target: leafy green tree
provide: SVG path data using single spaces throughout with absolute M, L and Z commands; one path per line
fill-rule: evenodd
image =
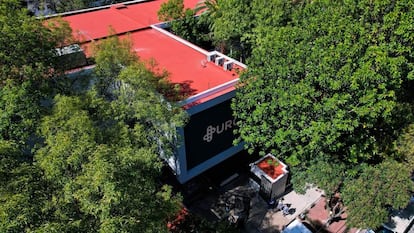
M 110 28 L 109 31 L 110 36 L 105 40 L 97 42 L 93 45 L 94 54 L 94 58 L 96 62 L 96 66 L 94 72 L 97 77 L 97 81 L 96 86 L 100 94 L 110 96 L 113 89 L 116 88 L 115 81 L 122 69 L 137 62 L 138 58 L 136 54 L 131 52 L 132 50 L 132 44 L 131 40 L 126 39 L 122 40 L 115 36 L 115 31 Z
M 58 87 L 52 80 L 61 75 L 62 66 L 57 62 L 55 48 L 62 46 L 70 41 L 71 30 L 67 22 L 60 19 L 53 20 L 47 24 L 41 20 L 29 16 L 26 9 L 20 9 L 20 1 L 10 0 L 5 0 L 0 3 L 0 26 L 2 33 L 0 37 L 0 106 L 2 110 L 0 113 L 0 139 L 13 141 L 19 145 L 21 149 L 30 154 L 31 147 L 33 143 L 36 125 L 45 111 L 41 104 L 41 100 L 45 99 L 48 95 L 52 94 L 50 87 Z
M 171 30 L 173 32 L 180 37 L 209 51 L 212 47 L 211 37 L 208 32 L 208 27 L 204 22 L 199 20 L 199 18 L 195 17 L 195 11 L 191 9 L 185 9 L 183 15 L 180 19 L 170 22 Z
M 177 104 L 167 101 L 164 96 L 158 91 L 159 83 L 152 73 L 148 72 L 142 64 L 137 64 L 123 70 L 119 76 L 119 80 L 122 82 L 122 86 L 116 94 L 117 98 L 111 103 L 115 106 L 122 106 L 117 108 L 117 116 L 122 119 L 130 125 L 135 127 L 135 124 L 141 123 L 146 126 L 146 136 L 153 145 L 157 145 L 157 150 L 158 154 L 167 157 L 172 156 L 175 150 L 179 146 L 178 142 L 179 140 L 176 132 L 176 128 L 183 125 L 186 120 L 186 114 Z
M 159 143 L 168 140 L 153 137 L 167 137 L 167 133 L 150 133 L 155 127 L 166 128 L 166 123 L 159 122 L 167 116 L 157 118 L 158 124 L 150 127 L 147 122 L 157 114 L 161 113 L 160 108 L 165 107 L 167 103 L 156 95 L 145 94 L 151 86 L 155 92 L 154 85 L 141 80 L 139 84 L 132 84 L 137 93 L 119 93 L 124 97 L 112 102 L 102 99 L 93 91 L 77 97 L 56 96 L 52 115 L 45 117 L 40 128 L 40 135 L 44 137 L 44 144 L 35 154 L 35 163 L 17 163 L 19 154 L 13 144 L 2 141 L 0 149 L 2 165 L 2 185 L 0 190 L 1 220 L 0 229 L 5 232 L 166 232 L 166 220 L 178 211 L 180 198 L 173 195 L 171 188 L 167 186 L 160 186 L 156 180 L 162 165 L 159 159 Z M 135 107 L 147 109 L 148 113 L 129 115 L 131 111 L 124 112 L 120 110 L 134 110 Z M 136 74 L 132 70 L 122 75 L 125 80 L 134 80 L 138 76 L 128 77 L 129 74 Z M 135 119 L 134 125 L 124 119 Z M 148 109 L 154 109 L 151 114 Z
M 242 79 L 242 84 L 234 105 L 235 113 L 240 122 L 240 136 L 250 148 L 259 147 L 264 150 L 273 149 L 284 156 L 289 156 L 292 161 L 300 161 L 322 155 L 335 156 L 339 159 L 353 163 L 362 160 L 368 160 L 378 156 L 383 144 L 381 138 L 387 131 L 397 104 L 396 92 L 404 90 L 400 83 L 408 82 L 412 75 L 410 59 L 402 52 L 408 49 L 405 44 L 399 44 L 398 35 L 388 32 L 376 33 L 379 22 L 361 23 L 361 19 L 369 16 L 349 13 L 356 10 L 353 3 L 345 4 L 314 2 L 297 10 L 291 17 L 294 24 L 283 27 L 257 29 L 257 46 L 249 63 L 249 71 Z M 387 20 L 383 27 L 402 27 L 411 23 L 389 19 L 398 12 L 402 15 L 410 15 L 404 9 L 404 3 L 399 3 L 386 15 L 381 18 Z M 391 46 L 379 40 L 386 36 L 397 45 Z
M 214 31 L 214 20 L 219 18 L 220 17 L 222 13 L 220 7 L 222 1 L 220 0 L 202 0 L 197 3 L 194 9 L 194 12 L 199 15 L 200 22 L 205 23 L 208 27 L 209 31 L 212 32 Z
M 42 173 L 37 167 L 31 166 L 31 162 L 27 155 L 22 154 L 20 147 L 18 144 L 0 139 L 0 208 L 0 232 L 26 232 L 27 229 L 39 225 L 45 217 L 42 206 L 49 197 L 49 187 L 43 178 Z
M 246 37 L 253 28 L 253 15 L 251 11 L 252 7 L 254 1 L 238 0 L 230 0 L 222 1 L 220 0 L 216 1 L 208 0 L 203 2 L 205 9 L 205 13 L 200 16 L 201 21 L 205 20 L 209 23 L 212 34 L 212 38 L 216 47 L 218 47 L 221 52 L 225 53 L 234 58 L 238 58 L 243 62 L 249 55 L 251 49 Z
M 367 228 L 379 226 L 388 221 L 390 208 L 397 209 L 401 209 L 406 207 L 411 197 L 410 193 L 413 189 L 413 182 L 409 179 L 412 171 L 406 164 L 395 161 L 385 161 L 375 166 L 368 166 L 361 170 L 361 174 L 357 177 L 359 178 L 346 181 L 342 194 L 348 212 L 347 223 L 348 225 L 366 229 Z
M 17 85 L 13 80 L 7 80 L 1 89 L 0 94 L 0 106 L 2 110 L 0 113 L 0 139 L 18 143 L 22 149 L 25 148 L 30 150 L 30 145 L 27 145 L 29 138 L 35 133 L 36 125 L 40 118 L 41 114 L 40 100 L 41 94 L 37 91 L 33 91 L 31 81 L 24 81 L 21 85 Z
M 396 141 L 395 144 L 395 149 L 403 161 L 405 161 L 409 166 L 411 170 L 414 170 L 414 124 L 410 124 L 404 129 L 402 133 Z
M 69 22 L 63 19 L 62 17 L 56 16 L 57 17 L 50 18 L 43 22 L 47 29 L 51 32 L 50 38 L 55 43 L 54 47 L 59 48 L 79 42 L 72 36 L 72 29 L 70 26 Z M 62 64 L 57 64 L 60 65 Z
M 169 21 L 182 18 L 184 14 L 184 1 L 182 0 L 169 0 L 169 1 L 162 3 L 158 12 L 158 18 L 163 21 Z
M 123 70 L 129 67 L 133 69 L 137 72 L 138 80 L 142 80 L 142 82 L 147 82 L 149 83 L 144 85 L 151 85 L 159 93 L 170 101 L 174 102 L 181 100 L 186 97 L 181 90 L 180 85 L 173 85 L 168 79 L 168 71 L 159 68 L 155 60 L 142 61 L 132 49 L 132 42 L 129 38 L 121 39 L 114 35 L 116 33 L 110 28 L 110 36 L 106 39 L 98 42 L 93 46 L 95 55 L 96 67 L 94 70 L 94 75 L 96 78 L 96 83 L 95 85 L 99 93 L 106 96 L 111 99 L 116 99 L 115 95 L 123 85 L 123 81 L 119 76 Z
M 49 188 L 45 194 L 40 190 L 35 190 L 46 197 L 39 202 L 40 213 L 45 217 L 35 224 L 29 222 L 32 226 L 27 228 L 34 231 L 47 232 L 166 232 L 166 220 L 178 210 L 180 197 L 172 193 L 171 187 L 159 185 L 157 181 L 162 165 L 159 155 L 170 156 L 177 143 L 176 128 L 183 124 L 185 118 L 184 111 L 167 101 L 158 90 L 166 90 L 169 86 L 164 72 L 156 75 L 146 64 L 139 61 L 137 56 L 132 53 L 129 40 L 122 41 L 110 36 L 109 39 L 98 44 L 96 75 L 98 86 L 91 91 L 79 92 L 74 96 L 57 95 L 54 99 L 54 107 L 51 115 L 43 118 L 39 134 L 45 140 L 36 152 L 34 167 L 44 174 L 42 182 L 47 183 Z M 6 199 L 4 205 L 10 205 L 10 199 Z M 11 225 L 5 224 L 5 229 L 11 230 Z M 23 208 L 28 205 L 22 203 Z M 106 98 L 109 93 L 111 98 Z
M 148 138 L 146 125 L 137 124 L 131 128 L 120 119 L 116 121 L 116 105 L 98 97 L 95 92 L 90 92 L 87 96 L 73 97 L 57 96 L 53 114 L 45 118 L 42 124 L 41 132 L 45 137 L 45 146 L 40 149 L 35 157 L 39 165 L 44 171 L 45 177 L 55 188 L 50 204 L 54 209 L 50 222 L 46 222 L 38 229 L 47 230 L 54 228 L 67 232 L 166 232 L 166 219 L 178 209 L 178 199 L 172 196 L 170 187 L 157 187 L 156 178 L 160 173 L 161 164 L 153 144 Z
M 220 8 L 221 4 L 221 0 L 202 0 L 197 3 L 195 9 L 194 9 L 196 13 L 199 13 L 204 14 L 208 16 L 207 18 L 211 18 L 213 19 L 218 18 L 221 13 Z M 214 28 L 214 25 L 210 25 L 211 28 Z
M 1 2 L 0 7 L 0 28 L 2 32 L 0 39 L 0 86 L 3 86 L 6 79 L 12 78 L 21 82 L 28 79 L 35 80 L 53 77 L 55 73 L 50 71 L 56 70 L 57 66 L 55 56 L 56 56 L 55 49 L 60 42 L 57 36 L 60 32 L 51 29 L 44 26 L 42 21 L 28 15 L 27 9 L 21 9 L 17 0 L 6 0 Z M 63 27 L 55 27 L 52 29 L 59 29 Z
M 52 5 L 55 12 L 60 13 L 66 12 L 88 8 L 93 1 L 91 0 L 76 0 L 62 1 L 58 1 L 54 0 L 56 1 L 52 1 Z
M 308 163 L 308 167 L 302 166 L 296 166 L 292 168 L 292 173 L 297 174 L 292 177 L 292 182 L 294 189 L 301 192 L 306 192 L 305 188 L 310 185 L 317 184 L 319 188 L 320 188 L 329 192 L 334 192 L 340 189 L 341 185 L 344 181 L 345 177 L 350 176 L 347 174 L 346 167 L 341 161 L 336 161 L 316 160 Z M 312 183 L 308 182 L 312 181 Z
M 167 186 L 160 186 L 157 180 L 162 165 L 158 154 L 170 155 L 176 137 L 175 127 L 182 125 L 183 111 L 166 100 L 158 91 L 164 91 L 174 96 L 175 91 L 167 90 L 171 86 L 167 81 L 166 71 L 155 73 L 156 68 L 137 61 L 136 55 L 132 54 L 128 44 L 117 45 L 125 50 L 108 49 L 113 52 L 99 57 L 97 73 L 106 79 L 109 87 L 119 87 L 112 89 L 112 102 L 93 91 L 89 92 L 62 90 L 75 96 L 66 96 L 59 94 L 62 80 L 55 77 L 61 74 L 54 58 L 55 48 L 69 43 L 63 30 L 58 32 L 65 23 L 59 20 L 46 23 L 32 18 L 23 10 L 14 9 L 16 1 L 8 0 L 0 3 L 0 26 L 8 33 L 0 38 L 5 50 L 0 51 L 1 60 L 0 107 L 5 110 L 0 112 L 0 183 L 0 232 L 166 232 L 166 220 L 178 210 L 180 198 Z M 12 49 L 4 47 L 8 43 L 18 47 Z M 50 115 L 45 116 L 51 104 L 53 108 Z M 58 93 L 51 103 L 51 97 Z M 36 37 L 32 31 L 39 32 Z
M 64 44 L 67 39 L 64 32 L 70 32 L 68 25 L 63 22 L 47 27 L 43 21 L 30 16 L 26 9 L 21 9 L 19 1 L 7 0 L 0 2 L 0 26 L 2 33 L 0 37 L 0 109 L 0 151 L 1 167 L 0 178 L 1 182 L 0 193 L 0 232 L 26 232 L 39 226 L 49 217 L 46 205 L 51 193 L 51 186 L 43 177 L 43 172 L 39 167 L 33 164 L 33 158 L 34 146 L 38 139 L 35 133 L 41 118 L 47 111 L 47 98 L 53 93 L 49 87 L 54 84 L 54 78 L 61 75 L 61 69 L 55 58 L 55 48 Z
M 303 178 L 312 171 L 318 173 L 308 177 L 308 181 L 325 188 L 339 187 L 344 193 L 344 202 L 349 205 L 349 216 L 351 225 L 376 227 L 383 218 L 377 216 L 369 219 L 358 221 L 358 211 L 364 212 L 363 208 L 383 213 L 385 206 L 398 209 L 403 206 L 402 199 L 406 198 L 412 189 L 409 172 L 402 172 L 400 180 L 408 183 L 396 182 L 389 195 L 379 195 L 377 200 L 364 203 L 362 193 L 352 192 L 352 181 L 358 182 L 359 187 L 367 187 L 378 190 L 370 186 L 371 182 L 362 171 L 366 168 L 377 175 L 377 169 L 385 169 L 384 164 L 388 164 L 389 176 L 379 176 L 377 182 L 387 187 L 390 178 L 404 164 L 399 155 L 390 151 L 395 140 L 407 124 L 412 122 L 412 100 L 409 93 L 413 83 L 414 65 L 411 53 L 414 37 L 408 32 L 412 30 L 413 20 L 412 3 L 404 1 L 304 1 L 300 2 L 282 1 L 259 14 L 254 8 L 255 16 L 262 24 L 256 25 L 248 36 L 251 43 L 255 45 L 248 61 L 249 70 L 242 75 L 239 89 L 232 106 L 239 125 L 237 132 L 249 151 L 260 150 L 264 153 L 270 151 L 285 160 L 299 172 L 293 175 Z M 344 177 L 340 179 L 329 179 L 331 171 Z M 392 203 L 397 189 L 401 191 L 398 202 Z M 271 11 L 276 12 L 272 17 L 266 17 Z
M 210 49 L 211 45 L 211 39 L 208 33 L 208 25 L 203 21 L 198 20 L 196 16 L 197 11 L 192 9 L 186 8 L 184 6 L 183 0 L 169 0 L 169 1 L 162 3 L 160 9 L 157 14 L 159 19 L 163 21 L 167 21 L 169 28 L 172 32 L 180 37 L 197 45 L 206 49 Z
M 188 213 L 186 209 L 185 209 L 180 212 L 181 215 L 177 216 L 177 218 L 172 221 L 168 223 L 170 233 L 179 233 L 198 232 L 221 233 L 236 233 L 241 231 L 237 226 L 230 225 L 226 218 L 222 220 L 213 222 L 207 220 L 201 216 L 193 213 Z

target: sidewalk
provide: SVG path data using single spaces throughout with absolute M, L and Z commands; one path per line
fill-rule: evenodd
M 312 205 L 318 201 L 321 197 L 323 193 L 317 189 L 313 188 L 307 190 L 305 194 L 299 194 L 294 191 L 289 192 L 283 196 L 284 200 L 283 203 L 290 204 L 291 214 L 283 216 L 282 212 L 275 209 L 268 209 L 268 205 L 258 194 L 253 198 L 251 203 L 252 207 L 249 217 L 245 225 L 245 233 L 270 233 L 279 232 L 286 226 L 291 222 L 297 218 L 303 211 L 310 209 Z
M 323 191 L 316 188 L 309 188 L 303 195 L 293 191 L 288 192 L 282 196 L 284 200 L 283 203 L 290 206 L 291 214 L 284 216 L 281 211 L 275 209 L 269 209 L 268 203 L 259 195 L 257 183 L 252 184 L 247 175 L 241 173 L 238 177 L 218 190 L 212 189 L 205 189 L 199 192 L 199 197 L 188 206 L 194 213 L 197 213 L 212 221 L 222 220 L 227 221 L 229 210 L 225 208 L 225 203 L 227 203 L 235 197 L 247 197 L 250 201 L 250 208 L 247 219 L 240 231 L 242 233 L 279 233 L 302 213 L 307 212 L 305 222 L 314 223 L 320 232 L 343 233 L 348 230 L 345 224 L 346 212 L 342 217 L 344 218 L 339 221 L 331 223 L 327 228 L 323 227 L 329 215 L 329 211 L 325 209 L 325 197 Z M 354 233 L 356 229 L 350 229 L 349 233 Z M 215 208 L 220 206 L 223 208 Z
M 312 221 L 314 226 L 318 226 L 320 228 L 324 228 L 328 231 L 332 233 L 342 233 L 346 232 L 351 233 L 356 233 L 357 229 L 354 228 L 348 229 L 346 225 L 346 219 L 347 215 L 346 212 L 341 215 L 341 219 L 338 220 L 333 222 L 326 227 L 323 226 L 326 224 L 326 221 L 329 217 L 329 210 L 325 209 L 326 199 L 325 197 L 322 197 L 319 201 L 315 203 L 315 205 L 311 208 L 310 209 L 307 215 L 308 221 Z

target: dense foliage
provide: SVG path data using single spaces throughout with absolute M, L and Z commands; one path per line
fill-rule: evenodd
M 64 78 L 60 64 L 56 63 L 54 48 L 62 46 L 70 40 L 63 35 L 71 34 L 63 21 L 54 21 L 52 25 L 33 18 L 24 10 L 20 10 L 18 1 L 6 0 L 0 2 L 0 26 L 3 32 L 0 38 L 2 49 L 0 53 L 1 76 L 0 89 L 0 188 L 0 232 L 166 232 L 168 219 L 180 209 L 180 196 L 173 193 L 171 187 L 161 185 L 158 181 L 162 164 L 159 155 L 170 156 L 177 143 L 175 127 L 182 125 L 186 117 L 183 111 L 163 97 L 162 90 L 176 98 L 175 91 L 168 83 L 164 71 L 156 72 L 155 65 L 148 66 L 140 61 L 130 50 L 129 43 L 111 37 L 97 45 L 96 61 L 97 70 L 90 76 Z M 109 45 L 111 49 L 105 50 Z
M 27 10 L 20 8 L 18 1 L 12 0 L 6 0 L 1 2 L 0 7 L 0 28 L 2 32 L 0 39 L 0 110 L 0 140 L 13 141 L 22 150 L 30 151 L 28 143 L 34 140 L 32 137 L 35 132 L 36 126 L 41 116 L 45 111 L 41 104 L 41 99 L 50 95 L 52 91 L 48 87 L 52 85 L 56 87 L 60 87 L 53 82 L 60 76 L 63 65 L 57 62 L 55 48 L 60 47 L 71 39 L 67 35 L 71 35 L 69 25 L 58 19 L 51 21 L 47 28 L 41 21 L 29 16 Z
M 165 220 L 178 209 L 179 199 L 170 197 L 171 191 L 169 187 L 160 188 L 156 181 L 162 164 L 159 160 L 156 147 L 146 131 L 151 131 L 142 123 L 137 123 L 133 126 L 127 125 L 119 111 L 120 102 L 109 102 L 99 97 L 93 92 L 89 92 L 85 95 L 70 97 L 56 95 L 53 114 L 44 118 L 41 127 L 41 135 L 45 137 L 45 145 L 35 154 L 35 159 L 39 166 L 44 172 L 44 178 L 50 184 L 52 197 L 44 204 L 52 209 L 43 209 L 52 217 L 38 228 L 48 230 L 57 227 L 62 232 L 165 232 Z
M 365 228 L 378 226 L 387 220 L 388 209 L 404 209 L 414 188 L 411 178 L 414 167 L 413 125 L 414 81 L 414 2 L 393 0 L 313 0 L 251 0 L 204 0 L 195 10 L 184 9 L 183 0 L 172 0 L 161 6 L 159 16 L 161 20 L 181 19 L 170 22 L 171 31 L 197 44 L 212 42 L 219 50 L 247 62 L 249 68 L 242 76 L 237 95 L 232 106 L 240 127 L 237 132 L 249 151 L 271 152 L 291 165 L 294 186 L 298 191 L 309 183 L 316 184 L 327 192 L 340 191 L 347 209 L 349 226 Z M 176 144 L 175 127 L 184 124 L 183 112 L 164 98 L 162 94 L 180 99 L 165 81 L 166 72 L 155 72 L 130 52 L 130 43 L 112 37 L 97 46 L 97 68 L 93 79 L 83 91 L 67 90 L 58 78 L 62 73 L 54 49 L 67 43 L 68 28 L 64 21 L 45 27 L 43 22 L 28 16 L 16 0 L 5 0 L 0 2 L 0 109 L 0 232 L 166 232 L 166 219 L 177 210 L 179 197 L 175 197 L 168 186 L 160 187 L 156 181 L 161 165 L 157 155 L 169 156 Z M 61 6 L 64 11 L 86 6 L 84 1 L 58 1 L 72 6 Z
M 272 152 L 292 165 L 294 186 L 304 186 L 306 182 L 315 183 L 329 192 L 339 190 L 343 192 L 344 200 L 349 207 L 349 225 L 360 227 L 375 227 L 386 221 L 388 206 L 398 209 L 407 205 L 413 187 L 410 177 L 412 170 L 412 146 L 401 137 L 397 139 L 409 123 L 413 122 L 412 90 L 414 70 L 412 48 L 414 44 L 413 28 L 414 22 L 413 2 L 409 1 L 278 1 L 264 5 L 257 1 L 251 1 L 252 14 L 247 14 L 247 19 L 257 23 L 243 35 L 253 45 L 252 54 L 248 61 L 249 70 L 242 76 L 239 90 L 232 107 L 238 120 L 240 140 L 246 141 L 246 148 L 252 151 Z M 389 187 L 384 195 L 377 195 L 376 186 Z M 362 209 L 372 210 L 372 218 L 361 217 Z M 395 176 L 398 172 L 398 181 L 392 186 L 387 185 Z M 361 186 L 372 190 L 360 190 Z
M 209 32 L 208 27 L 208 23 L 202 20 L 200 20 L 196 17 L 197 9 L 193 9 L 185 8 L 183 0 L 170 0 L 161 4 L 160 8 L 158 12 L 158 18 L 162 21 L 166 21 L 169 30 L 180 37 L 207 50 L 211 49 L 213 45 Z
M 215 45 L 217 50 L 243 62 L 250 54 L 251 47 L 247 39 L 250 31 L 253 27 L 254 21 L 252 21 L 253 9 L 253 2 L 244 0 L 206 0 L 204 1 L 200 1 L 195 11 L 200 14 L 200 22 L 208 25 L 211 32 L 210 38 Z

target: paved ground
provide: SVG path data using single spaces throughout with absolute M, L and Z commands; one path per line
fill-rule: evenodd
M 324 226 L 329 215 L 329 211 L 325 207 L 325 198 L 324 193 L 316 188 L 309 188 L 305 194 L 299 194 L 293 191 L 288 192 L 283 195 L 284 203 L 290 206 L 291 214 L 284 216 L 281 211 L 277 211 L 276 208 L 269 208 L 268 204 L 258 193 L 257 187 L 252 186 L 252 181 L 245 175 L 241 174 L 235 179 L 217 192 L 212 191 L 204 193 L 204 197 L 198 200 L 191 205 L 191 210 L 205 215 L 212 220 L 216 220 L 219 218 L 226 220 L 229 216 L 218 213 L 214 214 L 215 211 L 212 211 L 216 205 L 218 200 L 223 199 L 227 200 L 232 196 L 242 196 L 250 198 L 250 204 L 251 208 L 246 222 L 239 232 L 244 233 L 278 233 L 282 231 L 284 227 L 299 217 L 300 213 L 307 212 L 305 221 L 310 222 L 317 225 L 316 232 L 323 233 L 356 233 L 357 229 L 347 229 L 345 224 L 346 218 L 346 214 L 342 215 L 343 219 L 332 223 L 328 226 Z
M 291 214 L 284 216 L 281 211 L 274 209 L 268 209 L 266 204 L 262 198 L 258 195 L 253 200 L 252 206 L 253 208 L 246 224 L 246 232 L 253 233 L 259 232 L 262 233 L 280 232 L 282 229 L 299 216 L 299 214 L 310 208 L 312 204 L 316 202 L 320 199 L 322 194 L 319 190 L 315 189 L 309 189 L 306 193 L 302 195 L 292 191 L 289 192 L 283 196 L 284 200 L 283 203 L 289 205 L 291 210 Z
M 253 210 L 246 224 L 246 232 L 253 233 L 267 233 L 280 232 L 286 226 L 291 222 L 297 218 L 300 214 L 311 207 L 313 203 L 317 202 L 321 198 L 322 192 L 316 189 L 308 189 L 306 193 L 302 195 L 297 193 L 293 191 L 288 192 L 283 196 L 284 200 L 283 203 L 289 205 L 291 210 L 291 214 L 284 216 L 280 210 L 279 212 L 276 208 L 274 209 L 268 209 L 267 205 L 261 197 L 257 195 L 252 204 Z
M 325 208 L 326 203 L 326 199 L 325 197 L 321 197 L 315 204 L 312 208 L 309 209 L 307 216 L 308 220 L 313 222 L 313 225 L 315 225 L 319 226 L 317 230 L 324 228 L 324 231 L 327 231 L 333 233 L 345 233 L 343 232 L 351 233 L 355 233 L 359 230 L 352 228 L 353 229 L 348 229 L 346 225 L 346 216 L 347 218 L 346 212 L 341 215 L 341 218 L 336 221 L 335 221 L 328 225 L 326 225 L 326 223 L 329 217 L 329 210 Z
M 314 188 L 308 189 L 306 193 L 302 195 L 292 191 L 288 192 L 283 196 L 285 204 L 289 205 L 291 210 L 291 214 L 283 216 L 282 212 L 268 207 L 269 206 L 259 194 L 257 188 L 255 189 L 248 177 L 241 173 L 235 180 L 224 187 L 218 193 L 213 191 L 210 193 L 204 191 L 204 197 L 192 203 L 190 207 L 192 211 L 200 213 L 213 220 L 218 218 L 227 219 L 228 215 L 221 216 L 219 211 L 211 211 L 217 204 L 218 200 L 223 199 L 227 199 L 231 196 L 242 196 L 251 198 L 250 203 L 251 208 L 246 222 L 244 226 L 240 231 L 244 233 L 278 233 L 291 222 L 297 218 L 300 214 L 306 210 L 310 210 L 312 206 L 322 198 L 323 193 L 319 190 Z
M 227 221 L 229 210 L 223 205 L 222 211 L 215 211 L 218 203 L 227 203 L 230 197 L 236 196 L 249 198 L 251 207 L 247 220 L 241 229 L 241 233 L 280 233 L 284 227 L 297 218 L 304 211 L 308 212 L 307 217 L 315 222 L 319 222 L 322 227 L 328 217 L 328 211 L 324 208 L 325 204 L 325 200 L 323 192 L 315 188 L 308 189 L 306 193 L 302 195 L 292 191 L 285 193 L 283 197 L 284 203 L 289 205 L 292 211 L 290 215 L 284 216 L 281 212 L 274 209 L 269 209 L 269 205 L 264 200 L 258 193 L 258 186 L 252 185 L 252 181 L 249 178 L 249 166 L 241 166 L 241 164 L 249 164 L 249 160 L 241 163 L 243 156 L 229 161 L 221 167 L 216 168 L 210 172 L 206 172 L 207 176 L 201 176 L 194 180 L 187 183 L 184 189 L 184 203 L 193 213 L 197 213 L 202 215 L 206 218 L 214 221 L 220 219 Z M 316 230 L 320 233 L 326 232 L 335 233 L 344 233 L 346 229 L 345 220 L 332 223 L 328 228 L 320 227 Z M 223 183 L 229 177 L 234 177 L 227 182 Z M 351 229 L 351 233 L 357 232 L 353 229 Z M 236 169 L 229 169 L 233 166 Z

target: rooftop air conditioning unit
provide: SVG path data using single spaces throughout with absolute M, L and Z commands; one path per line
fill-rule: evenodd
M 227 71 L 231 71 L 233 67 L 233 61 L 226 61 L 225 63 L 224 61 L 223 69 Z
M 215 64 L 219 66 L 222 66 L 224 63 L 224 57 L 217 57 L 215 60 Z
M 218 56 L 213 52 L 212 53 L 208 53 L 207 56 L 207 61 L 212 62 L 214 62 L 216 57 Z

